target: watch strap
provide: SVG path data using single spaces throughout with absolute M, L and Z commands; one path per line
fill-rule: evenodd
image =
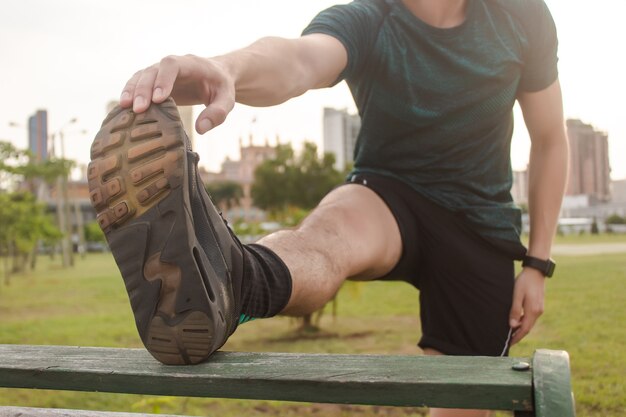
M 544 274 L 544 276 L 550 278 L 553 274 L 556 266 L 555 262 L 551 259 L 545 260 L 527 255 L 523 257 L 522 266 L 525 267 L 530 267 L 538 270 Z

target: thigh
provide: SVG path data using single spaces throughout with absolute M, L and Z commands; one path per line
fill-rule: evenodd
M 353 177 L 353 183 L 363 185 L 375 192 L 385 204 L 398 224 L 403 253 L 393 268 L 376 278 L 386 280 L 402 280 L 410 283 L 420 290 L 420 306 L 423 336 L 419 343 L 421 347 L 434 349 L 445 354 L 500 355 L 508 352 L 508 342 L 509 336 L 508 317 L 511 305 L 514 280 L 514 268 L 513 261 L 526 251 L 520 243 L 489 240 L 477 234 L 466 219 L 439 206 L 423 197 L 409 186 L 395 179 L 368 174 L 360 174 Z
M 380 195 L 361 184 L 347 183 L 332 190 L 302 223 L 298 228 L 299 233 L 311 242 L 315 241 L 318 246 L 332 253 L 346 267 L 345 276 L 355 279 L 373 279 L 386 274 L 397 264 L 402 252 L 402 241 L 398 225 L 392 212 Z

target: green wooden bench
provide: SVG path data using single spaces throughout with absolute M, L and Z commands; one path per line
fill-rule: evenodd
M 210 397 L 376 405 L 513 410 L 516 416 L 575 417 L 571 388 L 568 354 L 562 351 L 539 350 L 530 358 L 460 357 L 260 353 L 216 352 L 207 363 L 185 367 L 161 365 L 142 349 L 132 349 L 50 346 L 0 345 L 0 387 L 15 388 L 89 391 L 195 397 Z M 0 416 L 102 416 L 98 413 L 70 410 L 27 409 L 15 407 L 0 407 Z M 107 413 L 108 417 L 130 415 L 125 413 Z

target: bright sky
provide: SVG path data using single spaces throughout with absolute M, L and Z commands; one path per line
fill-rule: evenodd
M 10 140 L 25 149 L 27 142 L 26 124 L 28 117 L 40 108 L 48 109 L 50 132 L 58 130 L 76 116 L 78 123 L 65 129 L 67 156 L 84 163 L 88 161 L 90 144 L 105 114 L 106 104 L 118 96 L 127 79 L 136 71 L 157 61 L 165 55 L 190 53 L 205 56 L 220 54 L 248 44 L 262 36 L 296 37 L 319 10 L 343 0 L 238 0 L 220 1 L 118 0 L 96 1 L 74 0 L 3 0 L 0 18 L 0 140 Z M 566 117 L 579 118 L 609 133 L 612 173 L 613 179 L 626 178 L 626 108 L 623 101 L 626 96 L 626 57 L 624 53 L 626 2 L 622 0 L 546 0 L 556 21 L 560 40 L 560 76 L 564 94 Z M 195 137 L 202 164 L 216 171 L 225 157 L 238 158 L 238 137 L 253 134 L 257 143 L 279 134 L 283 141 L 289 139 L 297 144 L 306 139 L 322 144 L 322 110 L 324 106 L 355 109 L 347 88 L 343 83 L 332 89 L 310 92 L 281 106 L 259 109 L 238 105 L 224 125 L 201 137 Z M 530 144 L 520 114 L 516 111 L 516 130 L 513 143 L 512 158 L 514 169 L 525 169 Z M 11 121 L 23 127 L 9 127 Z

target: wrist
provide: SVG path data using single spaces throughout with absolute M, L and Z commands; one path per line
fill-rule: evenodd
M 552 277 L 555 270 L 556 265 L 554 261 L 548 257 L 546 258 L 541 258 L 533 256 L 526 254 L 522 261 L 522 265 L 525 269 L 530 268 L 542 273 L 544 277 L 548 278 Z
M 239 77 L 239 73 L 238 66 L 236 65 L 236 61 L 232 56 L 232 54 L 223 55 L 214 57 L 208 59 L 214 66 L 218 68 L 222 75 L 224 77 L 230 81 L 234 85 L 236 85 L 237 80 Z

